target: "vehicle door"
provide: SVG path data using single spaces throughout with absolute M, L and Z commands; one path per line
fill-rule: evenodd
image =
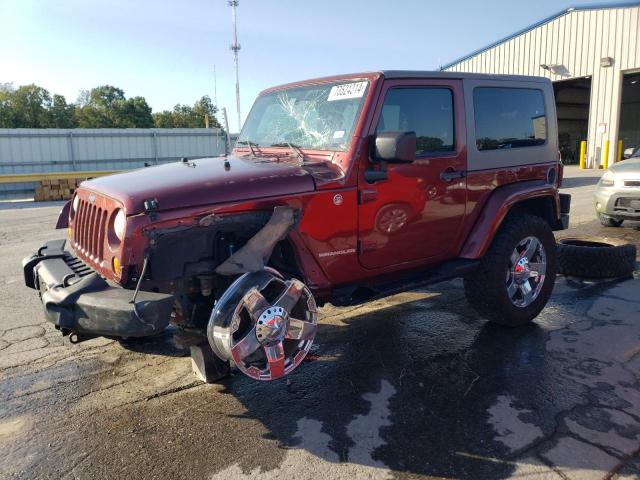
M 359 260 L 364 267 L 372 269 L 392 266 L 409 262 L 428 263 L 428 258 L 435 262 L 456 256 L 466 209 L 466 136 L 462 81 L 453 79 L 436 80 L 386 80 L 375 112 L 370 133 L 372 144 L 377 134 L 384 132 L 413 131 L 416 135 L 416 160 L 410 163 L 376 163 L 374 158 L 369 158 L 369 164 L 361 166 L 359 174 Z M 381 180 L 371 180 L 367 170 L 386 171 Z

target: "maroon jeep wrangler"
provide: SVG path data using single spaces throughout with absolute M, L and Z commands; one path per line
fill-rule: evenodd
M 192 356 L 210 381 L 228 374 L 231 361 L 243 373 L 257 380 L 274 380 L 292 372 L 307 355 L 317 331 L 317 304 L 351 305 L 455 277 L 463 277 L 467 299 L 483 317 L 503 325 L 518 326 L 534 320 L 549 299 L 556 274 L 554 231 L 568 227 L 570 196 L 557 193 L 562 179 L 552 83 L 544 78 L 433 72 L 387 71 L 310 80 L 269 89 L 259 95 L 230 156 L 187 160 L 85 181 L 62 211 L 57 228 L 68 228 L 69 252 L 64 241 L 50 241 L 23 262 L 26 286 L 39 290 L 47 319 L 74 343 L 97 336 L 123 338 L 151 336 L 162 331 L 171 323 L 191 336 Z

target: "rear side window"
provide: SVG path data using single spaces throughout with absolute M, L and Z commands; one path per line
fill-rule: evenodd
M 394 88 L 387 91 L 380 118 L 376 129 L 377 133 L 388 131 L 415 131 L 417 138 L 417 155 L 434 154 L 440 152 L 450 152 L 454 150 L 454 132 L 453 99 L 452 91 L 447 88 Z
M 474 90 L 474 104 L 476 143 L 478 150 L 506 149 L 541 145 L 545 143 L 547 138 L 547 128 L 542 90 L 495 87 L 479 87 Z

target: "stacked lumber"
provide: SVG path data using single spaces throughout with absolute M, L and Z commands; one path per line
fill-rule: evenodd
M 37 183 L 35 190 L 34 201 L 40 201 L 65 200 L 71 199 L 75 190 L 81 182 L 85 180 L 85 178 L 75 178 L 71 179 L 46 179 Z

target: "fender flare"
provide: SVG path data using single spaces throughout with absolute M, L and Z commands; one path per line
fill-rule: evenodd
M 483 257 L 506 216 L 515 205 L 526 200 L 548 197 L 552 200 L 554 220 L 558 220 L 559 204 L 559 199 L 556 186 L 537 180 L 530 180 L 511 184 L 495 189 L 482 208 L 482 212 L 468 235 L 461 251 L 460 257 L 467 259 L 477 259 Z
M 65 204 L 61 210 L 58 217 L 56 224 L 56 229 L 63 229 L 69 227 L 69 216 L 72 200 L 68 200 Z

